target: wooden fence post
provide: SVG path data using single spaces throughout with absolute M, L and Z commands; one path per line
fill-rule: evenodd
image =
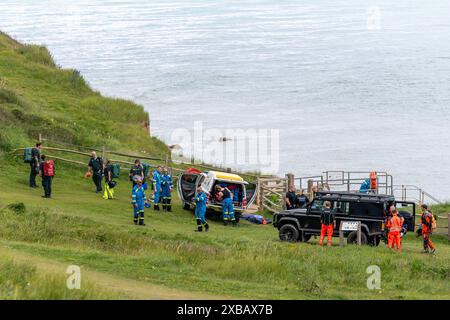
M 39 143 L 42 143 L 42 135 L 40 132 L 38 138 Z
M 288 181 L 288 188 L 292 186 L 295 187 L 295 182 L 294 178 L 295 180 L 294 174 L 290 173 L 286 174 L 286 177 Z
M 448 213 L 448 240 L 450 240 L 450 213 Z
M 311 200 L 311 202 L 314 197 L 313 190 L 312 191 L 313 187 L 313 183 L 314 184 L 313 180 L 308 180 L 308 189 L 307 193 L 310 200 Z

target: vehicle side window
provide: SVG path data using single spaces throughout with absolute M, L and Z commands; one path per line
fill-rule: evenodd
M 314 200 L 311 205 L 311 210 L 317 211 L 318 210 L 322 210 L 323 208 L 324 201 L 322 200 Z
M 333 207 L 334 211 L 338 214 L 342 214 L 347 215 L 349 214 L 349 209 L 350 207 L 348 202 L 335 202 Z

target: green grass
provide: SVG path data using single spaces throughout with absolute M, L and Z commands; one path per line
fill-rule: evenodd
M 92 181 L 83 179 L 84 168 L 76 167 L 56 161 L 57 175 L 54 181 L 53 199 L 41 199 L 42 190 L 27 188 L 29 166 L 5 153 L 12 149 L 32 144 L 40 132 L 54 143 L 67 143 L 88 146 L 104 146 L 119 151 L 163 156 L 168 153 L 167 147 L 157 139 L 150 138 L 143 128 L 148 116 L 141 107 L 125 100 L 105 98 L 92 90 L 77 71 L 58 69 L 46 49 L 38 46 L 23 45 L 0 33 L 0 227 L 0 299 L 52 299 L 171 298 L 185 299 L 200 298 L 293 299 L 449 299 L 450 242 L 443 236 L 433 236 L 439 250 L 435 256 L 421 255 L 421 242 L 411 234 L 405 240 L 403 254 L 392 253 L 382 246 L 377 248 L 348 246 L 344 247 L 320 248 L 315 238 L 309 243 L 290 244 L 279 242 L 277 231 L 271 226 L 256 226 L 243 221 L 238 228 L 225 227 L 212 220 L 210 233 L 194 233 L 195 222 L 191 212 L 182 210 L 178 197 L 174 195 L 174 212 L 158 213 L 147 209 L 145 227 L 133 226 L 129 181 L 122 177 L 116 190 L 117 200 L 108 201 L 95 194 Z M 83 281 L 81 291 L 67 290 L 65 269 L 70 265 L 81 266 Z M 382 270 L 382 291 L 368 290 L 366 268 L 377 264 Z M 449 205 L 432 208 L 436 214 L 449 212 Z
M 120 180 L 116 192 L 119 199 L 110 201 L 104 200 L 94 193 L 91 181 L 82 179 L 82 170 L 58 163 L 58 174 L 54 182 L 54 199 L 48 200 L 40 198 L 41 190 L 31 190 L 26 186 L 28 167 L 8 158 L 2 158 L 1 171 L 11 173 L 0 178 L 0 185 L 7 187 L 0 197 L 0 242 L 14 252 L 49 260 L 68 265 L 75 264 L 100 273 L 140 282 L 144 285 L 157 285 L 182 291 L 181 297 L 189 297 L 189 292 L 206 294 L 211 297 L 222 296 L 237 298 L 258 299 L 444 299 L 450 298 L 449 285 L 450 245 L 444 236 L 435 236 L 434 240 L 439 248 L 436 256 L 421 255 L 421 242 L 411 234 L 405 241 L 404 251 L 401 255 L 388 251 L 382 246 L 375 248 L 368 247 L 320 248 L 315 240 L 307 244 L 287 244 L 279 241 L 276 230 L 271 226 L 257 226 L 243 222 L 239 228 L 224 227 L 216 222 L 212 222 L 211 232 L 206 234 L 193 233 L 195 223 L 191 212 L 182 210 L 179 200 L 175 198 L 174 213 L 157 214 L 151 210 L 147 210 L 147 227 L 135 227 L 132 223 L 132 213 L 129 201 L 129 182 L 124 179 Z M 382 291 L 371 291 L 366 288 L 367 275 L 366 270 L 369 265 L 379 265 L 382 271 Z

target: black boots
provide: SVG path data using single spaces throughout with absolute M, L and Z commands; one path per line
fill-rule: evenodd
M 154 204 L 154 210 L 156 211 L 160 211 L 159 204 Z
M 197 230 L 196 228 L 195 232 L 201 232 L 203 231 L 203 227 L 201 221 L 201 219 L 196 219 L 197 225 Z M 204 224 L 205 232 L 208 232 L 209 230 L 209 224 L 207 223 Z

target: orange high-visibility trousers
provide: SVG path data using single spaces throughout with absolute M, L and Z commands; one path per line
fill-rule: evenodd
M 422 230 L 423 242 L 424 250 L 428 250 L 429 249 L 434 250 L 435 248 L 434 244 L 433 243 L 430 238 L 431 232 L 423 232 Z
M 333 225 L 326 225 L 322 224 L 321 230 L 321 234 L 319 243 L 322 247 L 325 236 L 326 234 L 327 236 L 327 245 L 330 246 L 332 245 L 333 227 Z
M 393 249 L 394 249 L 395 246 L 396 248 L 400 253 L 401 249 L 401 233 L 397 231 L 390 231 L 388 237 L 388 248 Z

